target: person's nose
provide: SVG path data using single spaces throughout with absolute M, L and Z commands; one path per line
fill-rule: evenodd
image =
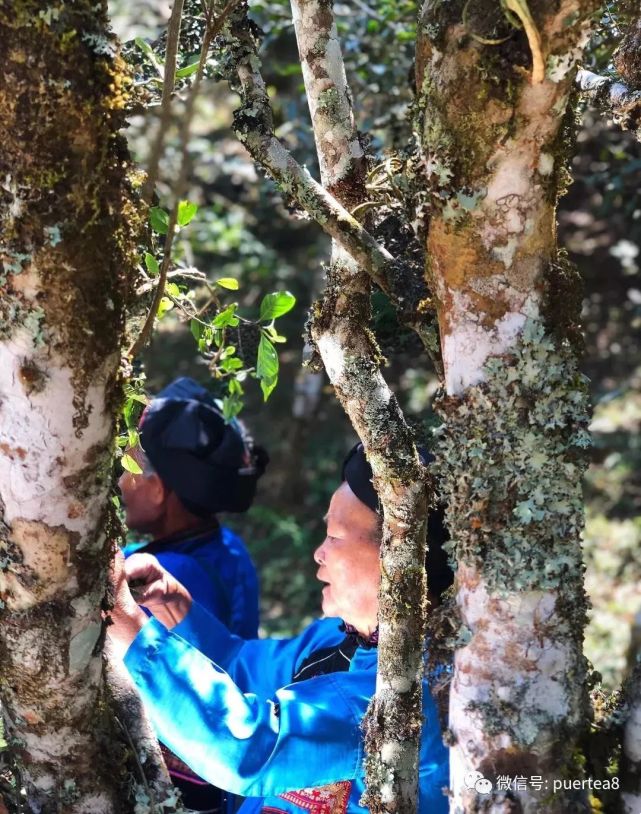
M 119 476 L 117 483 L 119 489 L 122 494 L 124 482 L 128 473 L 124 472 Z
M 313 556 L 314 560 L 319 566 L 324 564 L 324 541 L 315 551 Z

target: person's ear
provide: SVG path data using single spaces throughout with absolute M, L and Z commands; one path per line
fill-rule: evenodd
M 159 507 L 163 506 L 167 499 L 169 492 L 161 478 L 156 472 L 146 478 L 147 482 L 149 500 L 156 506 Z

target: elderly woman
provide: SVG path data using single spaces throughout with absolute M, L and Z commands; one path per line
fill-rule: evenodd
M 315 553 L 319 580 L 324 583 L 321 606 L 327 618 L 314 622 L 298 636 L 288 640 L 244 640 L 233 635 L 191 599 L 189 593 L 149 555 L 132 556 L 127 562 L 127 574 L 119 562 L 116 575 L 116 604 L 108 631 L 140 692 L 160 738 L 196 772 L 222 788 L 249 798 L 242 805 L 243 814 L 255 811 L 330 814 L 365 812 L 359 801 L 364 790 L 362 720 L 375 687 L 380 530 L 378 503 L 362 446 L 358 445 L 343 464 L 343 482 L 333 495 L 327 516 L 327 536 Z M 448 785 L 447 752 L 442 742 L 437 712 L 428 687 L 424 686 L 424 721 L 420 759 L 420 811 L 424 814 L 444 814 L 449 807 L 442 788 Z M 433 535 L 427 569 L 433 593 L 444 589 L 452 579 L 441 548 L 443 533 Z M 156 617 L 149 620 L 130 595 L 127 579 L 144 583 L 139 599 Z

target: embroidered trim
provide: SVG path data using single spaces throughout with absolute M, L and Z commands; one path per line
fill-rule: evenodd
M 345 814 L 350 796 L 352 785 L 352 781 L 339 781 L 327 785 L 315 788 L 308 788 L 284 793 L 278 796 L 313 814 Z

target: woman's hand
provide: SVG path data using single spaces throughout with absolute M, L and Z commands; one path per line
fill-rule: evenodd
M 132 595 L 139 604 L 143 605 L 160 621 L 169 629 L 180 623 L 185 617 L 191 608 L 192 598 L 188 590 L 165 569 L 161 566 L 157 559 L 151 554 L 134 554 L 127 559 L 124 564 L 126 576 Z
M 130 591 L 125 571 L 125 559 L 121 551 L 117 551 L 111 568 L 111 579 L 114 595 L 114 607 L 108 612 L 107 633 L 111 641 L 114 653 L 118 658 L 123 658 L 128 648 L 140 630 L 147 620 L 146 615 L 138 606 Z

